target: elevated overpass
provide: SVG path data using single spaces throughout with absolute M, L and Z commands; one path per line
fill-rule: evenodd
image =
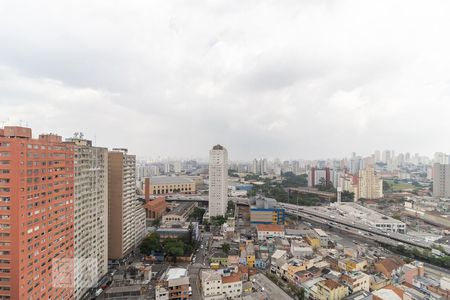
M 337 214 L 325 213 L 314 207 L 310 207 L 298 206 L 293 204 L 281 203 L 279 201 L 278 206 L 284 208 L 286 213 L 292 215 L 301 217 L 312 221 L 326 224 L 332 227 L 347 231 L 353 234 L 363 235 L 364 237 L 386 244 L 396 246 L 402 244 L 424 249 L 431 249 L 431 243 L 424 240 L 410 237 L 406 234 L 391 232 L 385 232 L 377 228 L 372 227 L 356 220 L 351 220 L 341 217 Z

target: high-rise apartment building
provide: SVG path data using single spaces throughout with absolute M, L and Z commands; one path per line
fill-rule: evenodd
M 63 143 L 61 137 L 53 134 L 41 135 L 37 139 L 32 137 L 32 132 L 30 128 L 6 126 L 0 129 L 0 299 L 73 299 L 73 283 L 74 229 L 74 145 Z
M 107 273 L 108 263 L 108 148 L 93 147 L 91 141 L 80 138 L 70 138 L 65 140 L 74 146 L 74 205 L 75 209 L 74 218 L 74 236 L 75 270 L 74 274 L 75 284 L 75 299 L 79 299 Z
M 433 166 L 433 197 L 442 198 L 450 198 L 450 164 L 445 164 L 435 163 Z
M 358 190 L 359 194 L 357 197 L 367 199 L 378 199 L 383 197 L 383 181 L 381 177 L 377 175 L 373 167 L 368 167 L 359 171 L 359 186 Z
M 209 217 L 220 216 L 225 216 L 226 211 L 227 207 L 228 197 L 228 156 L 226 148 L 220 145 L 216 145 L 210 150 L 209 157 Z
M 108 253 L 109 259 L 120 259 L 129 254 L 140 242 L 143 239 L 145 227 L 145 211 L 137 197 L 136 193 L 135 172 L 136 160 L 135 155 L 129 155 L 127 149 L 114 149 L 108 153 L 108 241 Z

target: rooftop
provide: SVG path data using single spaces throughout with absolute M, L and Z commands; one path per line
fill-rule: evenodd
M 338 288 L 340 285 L 339 283 L 335 281 L 330 279 L 327 279 L 324 281 L 320 283 L 324 285 L 331 290 Z
M 329 235 L 322 230 L 323 229 L 318 228 L 314 228 L 314 230 L 317 234 L 318 235 L 320 236 L 318 237 L 326 237 Z
M 258 224 L 257 226 L 257 230 L 260 231 L 278 232 L 284 232 L 284 226 L 280 225 L 268 224 Z
M 185 202 L 180 204 L 169 212 L 170 215 L 177 215 L 182 216 L 192 207 L 190 206 L 195 206 L 195 203 L 191 202 Z
M 176 279 L 187 276 L 187 269 L 183 268 L 171 268 L 167 270 L 163 277 L 165 281 L 166 280 L 171 280 Z
M 213 150 L 224 150 L 224 147 L 219 144 L 218 144 L 214 146 L 213 145 Z
M 269 299 L 286 300 L 292 300 L 292 298 L 283 291 L 279 286 L 275 285 L 272 281 L 262 274 L 255 274 L 250 277 L 250 279 L 253 283 L 254 288 L 258 291 L 262 291 L 261 290 L 268 295 Z
M 227 276 L 223 276 L 222 279 L 222 283 L 226 284 L 227 283 L 237 282 L 241 281 L 239 274 L 234 273 L 234 274 Z
M 284 250 L 276 250 L 272 256 L 272 258 L 277 259 L 279 259 L 285 255 L 286 255 L 287 252 Z
M 208 281 L 212 281 L 221 280 L 221 278 L 220 274 L 213 270 L 202 270 L 201 273 L 201 280 Z
M 154 177 L 150 177 L 150 184 L 153 185 L 172 184 L 187 184 L 195 182 L 191 179 L 187 177 L 179 176 L 156 176 Z

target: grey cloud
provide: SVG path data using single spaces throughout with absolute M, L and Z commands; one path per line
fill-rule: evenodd
M 380 1 L 369 4 L 358 1 L 245 1 L 238 4 L 228 1 L 92 1 L 88 3 L 50 1 L 2 1 L 0 7 L 0 120 L 27 121 L 37 132 L 54 130 L 66 136 L 81 130 L 104 146 L 124 146 L 144 157 L 173 156 L 206 156 L 211 145 L 217 143 L 226 144 L 232 159 L 249 159 L 255 156 L 298 158 L 338 157 L 353 151 L 366 154 L 376 148 L 388 148 L 404 151 L 430 153 L 450 147 L 450 143 L 441 139 L 450 128 L 445 116 L 450 107 L 448 77 L 450 43 L 443 38 L 450 23 L 445 13 L 450 4 L 442 1 L 430 1 L 425 5 L 417 1 Z

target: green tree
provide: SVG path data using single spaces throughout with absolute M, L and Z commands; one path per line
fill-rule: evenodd
M 235 211 L 235 203 L 233 201 L 229 200 L 227 204 L 227 216 L 232 217 L 234 217 Z
M 230 250 L 230 244 L 228 243 L 223 243 L 221 246 L 223 252 L 227 255 L 229 254 Z
M 388 182 L 389 181 L 383 180 L 383 192 L 391 192 L 392 190 L 392 185 Z
M 292 172 L 287 172 L 282 174 L 283 181 L 282 182 L 283 187 L 306 187 L 308 186 L 308 182 L 307 175 L 305 174 L 300 175 L 296 175 Z
M 219 226 L 223 225 L 226 221 L 226 218 L 223 216 L 216 216 L 209 218 L 211 219 L 210 222 L 211 220 L 211 225 Z
M 157 227 L 159 227 L 161 223 L 161 219 L 159 218 L 157 219 L 156 219 L 152 222 L 152 226 Z
M 140 246 L 140 252 L 148 256 L 152 254 L 155 252 L 159 252 L 162 250 L 159 235 L 156 233 L 152 233 L 152 234 L 144 239 Z
M 196 207 L 195 207 L 192 213 L 191 212 L 190 218 L 195 219 L 193 220 L 199 221 L 201 222 L 205 213 L 205 209 L 200 208 Z
M 354 200 L 354 194 L 355 196 L 354 192 L 344 191 L 341 194 L 341 201 L 344 202 L 353 202 Z
M 176 262 L 176 258 L 185 254 L 185 246 L 183 241 L 182 240 L 174 239 L 166 239 L 164 243 L 164 246 L 165 254 L 170 256 L 172 257 L 174 262 Z

